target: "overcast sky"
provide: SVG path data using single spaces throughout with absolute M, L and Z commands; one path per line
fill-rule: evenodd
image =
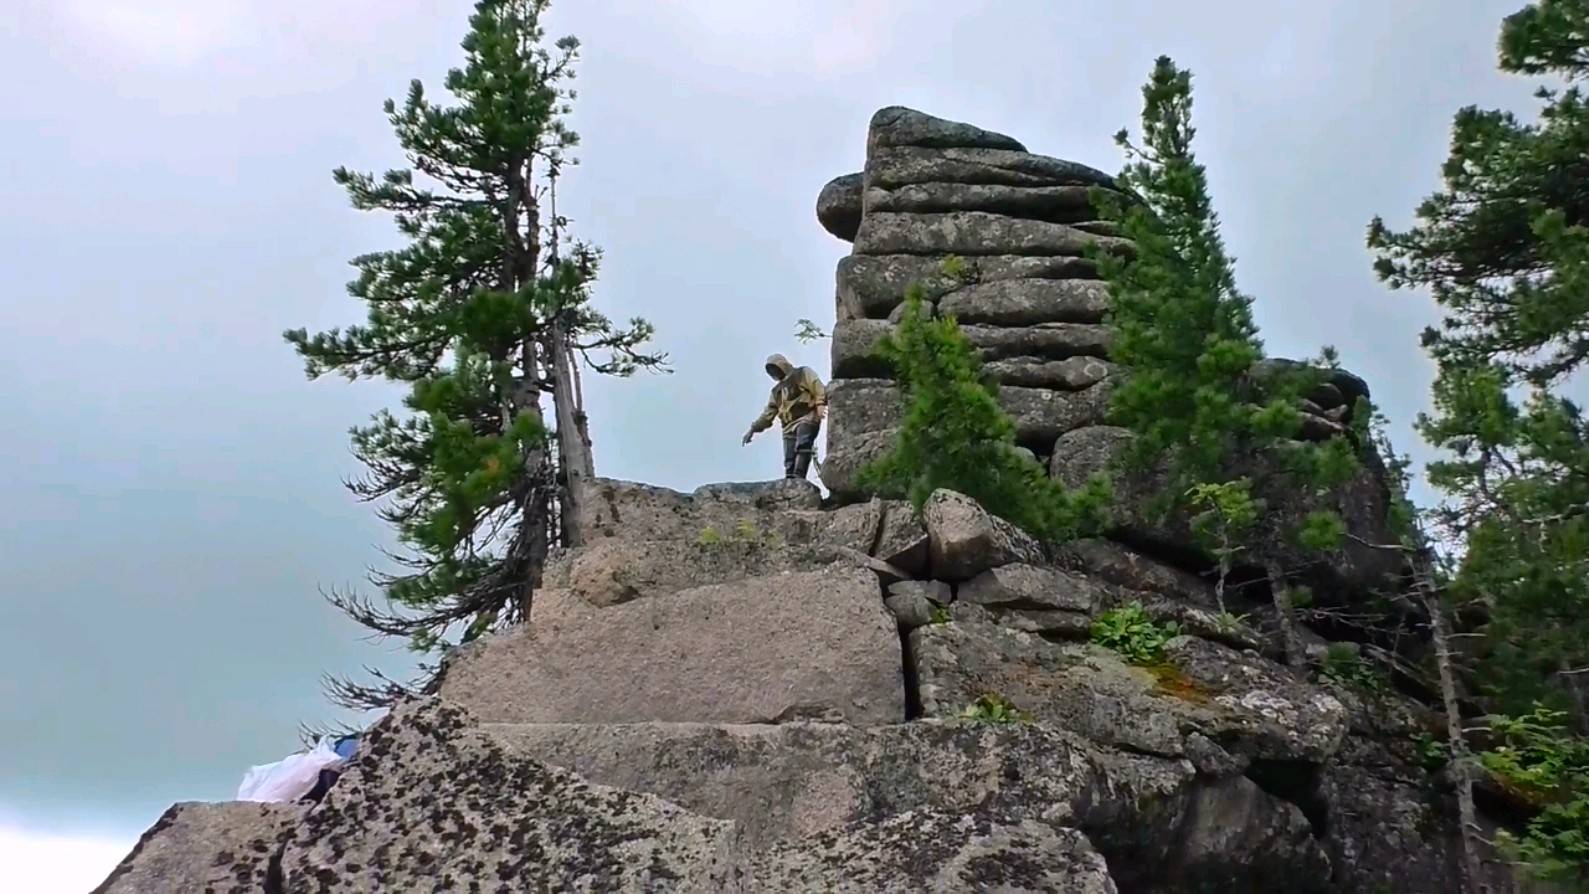
M 437 87 L 466 25 L 466 0 L 8 0 L 0 29 L 0 372 L 8 419 L 0 439 L 0 866 L 47 866 L 30 892 L 91 887 L 171 801 L 229 798 L 246 767 L 292 752 L 297 721 L 332 717 L 317 688 L 320 672 L 403 666 L 403 655 L 369 643 L 317 597 L 317 586 L 357 581 L 388 535 L 338 484 L 353 471 L 345 431 L 394 397 L 378 383 L 308 382 L 279 332 L 354 322 L 363 312 L 343 291 L 350 256 L 398 244 L 387 221 L 350 210 L 328 174 L 337 164 L 377 170 L 400 162 L 379 107 L 417 75 Z M 1271 354 L 1309 355 L 1328 342 L 1371 383 L 1405 447 L 1431 378 L 1416 336 L 1434 317 L 1426 298 L 1386 292 L 1373 278 L 1361 237 L 1376 212 L 1401 225 L 1435 183 L 1452 113 L 1464 103 L 1528 109 L 1530 85 L 1493 71 L 1498 21 L 1522 0 L 1334 0 L 1326 3 L 1015 0 L 985 4 L 891 0 L 578 0 L 553 11 L 551 34 L 576 33 L 585 43 L 577 116 L 583 162 L 560 196 L 579 234 L 607 250 L 596 301 L 614 317 L 649 316 L 674 374 L 587 385 L 599 473 L 679 488 L 778 473 L 775 438 L 741 449 L 739 437 L 766 397 L 761 358 L 777 350 L 826 372 L 826 346 L 791 343 L 796 318 L 832 322 L 834 262 L 848 249 L 816 225 L 813 200 L 826 180 L 861 167 L 868 116 L 894 103 L 1012 134 L 1035 150 L 1117 170 L 1112 134 L 1139 114 L 1139 87 L 1157 54 L 1168 53 L 1195 72 L 1200 154 Z

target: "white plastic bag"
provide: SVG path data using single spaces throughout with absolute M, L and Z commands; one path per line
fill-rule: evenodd
M 251 767 L 240 785 L 237 796 L 238 801 L 273 802 L 296 801 L 309 793 L 316 783 L 321 770 L 340 766 L 344 761 L 333 748 L 331 739 L 323 739 L 308 753 L 293 755 L 275 763 Z

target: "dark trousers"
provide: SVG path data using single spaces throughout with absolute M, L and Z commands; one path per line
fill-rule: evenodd
M 806 479 L 814 453 L 814 445 L 821 426 L 819 421 L 803 420 L 783 430 L 784 459 L 785 477 L 789 479 Z

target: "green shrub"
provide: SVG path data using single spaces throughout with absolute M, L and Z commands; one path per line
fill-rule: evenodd
M 1143 665 L 1157 664 L 1163 660 L 1164 649 L 1169 640 L 1181 634 L 1179 626 L 1173 622 L 1156 623 L 1146 612 L 1140 603 L 1132 603 L 1104 613 L 1095 619 L 1091 627 L 1091 642 L 1117 652 L 1132 664 Z
M 1321 678 L 1337 684 L 1354 688 L 1369 694 L 1380 694 L 1388 688 L 1387 681 L 1382 673 L 1361 658 L 1357 651 L 1347 644 L 1335 643 L 1328 647 L 1320 672 Z
M 1015 723 L 1028 723 L 1032 721 L 1032 715 L 1020 709 L 1003 697 L 995 693 L 989 693 L 981 696 L 961 712 L 960 718 L 984 725 L 1003 725 Z
M 1058 541 L 1092 531 L 1102 524 L 1111 501 L 1109 482 L 1101 476 L 1073 493 L 1049 476 L 1045 468 L 1015 446 L 1015 425 L 996 400 L 994 385 L 984 379 L 978 355 L 953 318 L 931 319 L 922 290 L 918 284 L 907 291 L 906 310 L 896 331 L 879 342 L 876 351 L 892 365 L 902 394 L 905 409 L 897 441 L 888 453 L 862 470 L 859 483 L 873 493 L 908 499 L 919 509 L 933 492 L 943 487 L 969 496 L 988 510 L 1043 540 Z
M 1500 833 L 1501 846 L 1525 863 L 1538 878 L 1556 881 L 1589 881 L 1589 738 L 1571 734 L 1567 726 L 1567 713 L 1536 705 L 1531 713 L 1517 717 L 1491 717 L 1491 727 L 1502 743 L 1480 755 L 1481 764 L 1512 788 L 1542 807 L 1520 835 Z

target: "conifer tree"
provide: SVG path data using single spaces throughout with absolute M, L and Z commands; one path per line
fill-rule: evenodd
M 1539 120 L 1525 123 L 1509 112 L 1468 107 L 1457 113 L 1442 188 L 1418 206 L 1415 226 L 1397 233 L 1376 218 L 1369 228 L 1369 246 L 1378 253 L 1376 269 L 1391 287 L 1429 289 L 1445 312 L 1442 325 L 1424 333 L 1424 344 L 1438 366 L 1433 411 L 1420 419 L 1418 428 L 1431 445 L 1449 452 L 1451 458 L 1430 465 L 1430 481 L 1449 496 L 1438 517 L 1465 550 L 1454 587 L 1460 598 L 1481 603 L 1493 614 L 1489 632 L 1495 660 L 1485 676 L 1505 684 L 1496 692 L 1508 710 L 1522 710 L 1534 699 L 1547 698 L 1572 709 L 1579 728 L 1589 730 L 1582 691 L 1566 672 L 1589 665 L 1589 431 L 1578 405 L 1568 397 L 1572 378 L 1589 360 L 1589 109 L 1577 83 L 1589 75 L 1589 1 L 1541 0 L 1505 20 L 1500 41 L 1500 68 L 1509 73 L 1553 75 L 1571 84 L 1567 89 L 1541 88 Z
M 298 329 L 284 335 L 304 359 L 308 376 L 381 377 L 409 388 L 402 411 L 384 411 L 353 433 L 353 449 L 369 473 L 347 485 L 360 499 L 377 502 L 404 547 L 394 572 L 372 574 L 387 607 L 353 593 L 332 592 L 331 600 L 376 633 L 407 638 L 417 652 L 436 652 L 526 616 L 549 548 L 579 539 L 579 480 L 593 474 L 577 365 L 620 376 L 661 365 L 663 357 L 642 350 L 653 330 L 643 319 L 616 326 L 590 304 L 600 252 L 570 238 L 556 207 L 556 186 L 579 139 L 565 124 L 579 42 L 569 36 L 547 45 L 541 20 L 550 0 L 478 0 L 463 44 L 464 64 L 445 77 L 451 102 L 436 102 L 416 79 L 402 104 L 389 100 L 384 107 L 408 165 L 377 176 L 338 168 L 334 176 L 359 210 L 390 213 L 407 245 L 353 259 L 358 275 L 348 289 L 367 309 L 366 323 L 314 334 Z M 332 697 L 357 706 L 385 703 L 407 687 L 382 676 L 376 686 L 334 682 Z
M 1569 86 L 1539 89 L 1539 119 L 1525 123 L 1509 112 L 1466 107 L 1457 113 L 1442 188 L 1417 207 L 1415 225 L 1396 232 L 1375 218 L 1367 234 L 1380 276 L 1394 288 L 1428 289 L 1443 309 L 1442 324 L 1424 333 L 1424 344 L 1437 365 L 1432 411 L 1419 419 L 1420 434 L 1449 457 L 1429 465 L 1429 480 L 1447 496 L 1435 516 L 1458 553 L 1448 585 L 1450 597 L 1470 617 L 1488 618 L 1481 666 L 1471 676 L 1498 709 L 1517 716 L 1492 718 L 1504 744 L 1482 755 L 1487 768 L 1546 805 L 1516 843 L 1516 853 L 1540 875 L 1582 882 L 1589 878 L 1588 716 L 1580 674 L 1589 664 L 1589 429 L 1568 393 L 1589 359 L 1589 109 L 1578 85 L 1589 75 L 1589 0 L 1539 0 L 1504 20 L 1499 46 L 1500 68 L 1508 73 L 1553 76 Z
M 904 402 L 904 416 L 897 442 L 887 454 L 862 471 L 861 482 L 878 493 L 907 498 L 919 509 L 936 489 L 945 488 L 970 496 L 990 511 L 1044 540 L 1059 542 L 1100 526 L 1111 498 L 1107 482 L 1100 478 L 1071 493 L 1050 477 L 1037 461 L 1017 448 L 1015 424 L 996 402 L 996 385 L 984 376 L 978 354 L 952 317 L 932 318 L 919 284 L 907 290 L 906 309 L 896 330 L 877 345 L 878 353 L 892 364 Z
M 1136 247 L 1130 256 L 1091 250 L 1110 292 L 1111 357 L 1120 369 L 1111 407 L 1112 420 L 1135 434 L 1124 460 L 1127 470 L 1152 470 L 1164 480 L 1149 512 L 1163 517 L 1178 511 L 1193 515 L 1193 530 L 1213 553 L 1228 557 L 1228 521 L 1239 516 L 1250 540 L 1294 541 L 1320 551 L 1338 547 L 1345 529 L 1338 513 L 1324 507 L 1312 513 L 1294 530 L 1280 530 L 1259 495 L 1282 484 L 1322 501 L 1359 469 L 1356 438 L 1333 438 L 1319 444 L 1301 440 L 1300 399 L 1317 378 L 1303 368 L 1255 378 L 1252 371 L 1264 355 L 1251 312 L 1252 299 L 1238 289 L 1209 193 L 1206 173 L 1193 152 L 1191 73 L 1160 56 L 1144 88 L 1140 145 L 1124 129 L 1115 137 L 1128 159 L 1117 180 L 1118 192 L 1096 191 L 1095 204 Z M 1299 667 L 1303 658 L 1285 569 L 1276 560 L 1263 563 L 1279 614 L 1288 662 Z M 1265 480 L 1255 481 L 1238 469 L 1264 470 Z M 1242 463 L 1262 452 L 1271 463 Z M 1243 507 L 1234 515 L 1217 507 Z

